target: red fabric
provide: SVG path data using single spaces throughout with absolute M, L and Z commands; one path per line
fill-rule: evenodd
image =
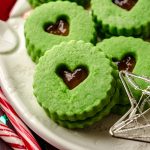
M 9 18 L 9 14 L 12 8 L 16 1 L 17 0 L 0 0 L 0 20 L 4 20 L 5 21 Z

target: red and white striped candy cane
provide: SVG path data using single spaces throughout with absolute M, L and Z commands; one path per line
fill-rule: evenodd
M 25 146 L 25 145 L 20 137 L 11 129 L 6 125 L 4 124 L 0 121 L 0 138 L 6 142 L 12 149 L 17 150 L 27 150 Z
M 29 150 L 41 150 L 40 146 L 38 144 L 33 136 L 29 130 L 26 126 L 20 119 L 12 107 L 8 102 L 1 89 L 0 90 L 0 105 L 2 109 L 5 113 L 16 130 L 17 133 L 22 139 L 25 144 L 26 148 Z

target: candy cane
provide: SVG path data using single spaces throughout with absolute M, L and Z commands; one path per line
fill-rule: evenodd
M 41 150 L 40 146 L 38 144 L 35 139 L 32 135 L 31 133 L 25 125 L 20 119 L 12 107 L 8 102 L 6 98 L 3 94 L 1 88 L 0 90 L 0 105 L 3 110 L 6 114 L 12 124 L 16 130 L 16 131 L 18 134 L 22 139 L 25 144 L 25 146 L 26 146 L 28 150 Z
M 0 121 L 0 138 L 6 142 L 12 149 L 17 150 L 27 150 L 25 146 L 25 145 L 20 137 L 12 130 L 6 125 L 2 123 L 4 122 Z

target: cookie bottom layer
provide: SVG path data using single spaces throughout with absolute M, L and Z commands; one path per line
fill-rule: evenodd
M 104 108 L 94 116 L 90 118 L 84 119 L 86 120 L 73 121 L 69 121 L 65 120 L 67 121 L 57 120 L 59 119 L 55 120 L 54 118 L 52 118 L 55 122 L 64 127 L 72 129 L 77 128 L 84 128 L 93 124 L 99 121 L 110 113 L 111 109 L 115 106 L 118 100 L 119 96 L 119 92 L 118 88 L 115 92 L 114 96 L 112 96 L 110 103 Z
M 127 105 L 120 105 L 118 104 L 114 106 L 111 110 L 112 113 L 119 115 L 123 115 L 128 111 L 131 106 L 129 104 Z

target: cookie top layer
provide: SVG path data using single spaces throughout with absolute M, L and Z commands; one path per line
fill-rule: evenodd
M 119 37 L 113 37 L 109 39 L 107 39 L 97 45 L 98 48 L 102 49 L 109 58 L 113 61 L 113 60 L 117 61 L 121 60 L 126 56 L 133 56 L 135 59 L 136 63 L 134 68 L 132 72 L 138 75 L 141 75 L 150 77 L 150 57 L 150 44 L 149 42 L 145 42 L 142 40 L 137 38 L 129 37 L 125 37 L 121 36 Z M 141 80 L 137 80 L 137 82 L 141 87 L 146 88 L 148 84 L 144 82 Z M 137 96 L 139 96 L 138 94 L 137 92 Z M 122 98 L 123 100 L 123 95 Z M 139 94 L 141 94 L 140 92 Z
M 115 83 L 114 79 L 112 75 L 114 70 L 111 66 L 110 60 L 106 58 L 104 54 L 100 49 L 93 46 L 89 43 L 85 43 L 81 41 L 77 42 L 75 41 L 71 41 L 65 44 L 65 42 L 59 45 L 54 47 L 50 50 L 45 53 L 45 54 L 40 60 L 36 68 L 34 79 L 34 92 L 36 96 L 38 101 L 45 110 L 49 113 L 52 118 L 58 118 L 61 120 L 71 120 L 69 121 L 83 120 L 88 117 L 92 117 L 98 112 L 102 110 L 104 106 L 105 106 L 110 102 L 110 98 L 113 94 L 115 89 Z M 77 86 L 71 90 L 68 87 L 57 73 L 64 64 L 71 71 L 80 66 L 87 68 L 88 72 L 88 77 Z
M 73 3 L 65 1 L 65 2 L 59 1 L 55 2 L 51 2 L 46 4 L 44 4 L 36 8 L 31 15 L 27 20 L 25 24 L 25 30 L 26 44 L 28 51 L 30 55 L 34 61 L 38 61 L 39 57 L 43 55 L 47 50 L 52 48 L 55 45 L 59 44 L 64 41 L 77 40 L 82 40 L 86 42 L 94 42 L 95 38 L 95 32 L 94 23 L 93 23 L 91 14 L 90 14 L 82 8 L 84 7 L 79 6 L 75 3 Z M 45 27 L 49 24 L 54 24 L 60 19 L 64 19 L 68 22 L 69 26 L 69 34 L 66 36 L 51 34 L 45 31 Z
M 103 31 L 112 35 L 123 35 L 127 36 L 132 35 L 136 36 L 137 35 L 145 35 L 145 36 L 150 34 L 150 29 L 149 31 L 150 25 L 149 26 L 150 22 L 150 1 L 148 0 L 138 0 L 136 4 L 134 5 L 132 9 L 128 11 L 124 9 L 113 3 L 113 0 L 91 0 L 91 4 L 93 12 L 97 19 L 97 21 L 102 27 L 102 29 Z

